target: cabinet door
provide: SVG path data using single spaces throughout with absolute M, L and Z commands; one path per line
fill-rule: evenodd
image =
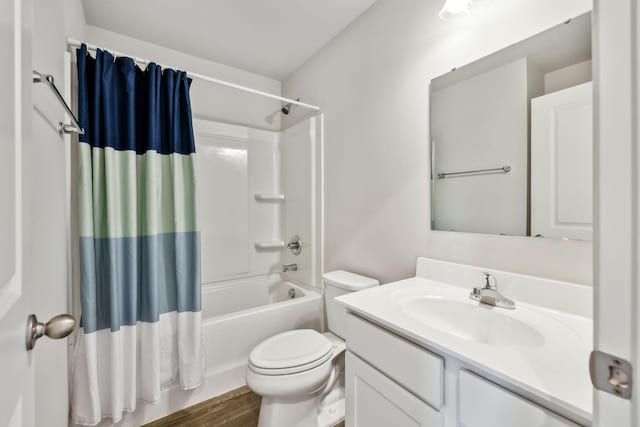
M 347 343 L 350 351 L 394 381 L 434 408 L 439 410 L 443 405 L 444 360 L 440 357 L 360 318 L 350 314 L 347 318 Z M 416 375 L 417 371 L 421 375 Z
M 459 382 L 459 406 L 460 426 L 465 427 L 560 427 L 579 427 L 578 425 L 496 385 L 476 375 L 466 371 L 460 371 Z
M 442 427 L 442 417 L 440 413 L 351 353 L 347 351 L 346 358 L 346 427 L 387 427 L 391 426 L 414 427 Z

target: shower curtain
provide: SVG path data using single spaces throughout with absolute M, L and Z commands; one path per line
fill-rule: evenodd
M 204 369 L 201 320 L 200 245 L 196 223 L 194 155 L 195 151 L 189 92 L 190 81 L 184 72 L 164 68 L 152 63 L 142 71 L 131 58 L 115 58 L 109 53 L 98 49 L 94 60 L 84 44 L 77 52 L 79 121 L 85 131 L 79 142 L 79 192 L 81 328 L 75 352 L 72 376 L 72 422 L 93 426 L 106 416 L 119 421 L 124 412 L 135 410 L 137 401 L 157 402 L 163 389 L 176 384 L 185 389 L 195 388 L 202 382 Z

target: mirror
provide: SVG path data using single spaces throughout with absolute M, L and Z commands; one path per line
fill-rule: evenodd
M 434 230 L 588 240 L 592 239 L 592 155 L 593 150 L 592 110 L 591 18 L 590 12 L 432 80 L 430 87 L 431 173 L 431 223 Z

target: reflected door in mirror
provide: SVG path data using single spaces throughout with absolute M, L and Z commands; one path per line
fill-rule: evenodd
M 586 83 L 536 98 L 531 101 L 532 122 L 531 131 L 531 202 L 532 210 L 531 235 L 541 237 L 566 238 L 586 240 L 592 240 L 592 166 L 593 162 L 592 101 L 592 83 Z

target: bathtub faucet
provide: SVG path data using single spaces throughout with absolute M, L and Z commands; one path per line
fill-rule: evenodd
M 297 264 L 293 263 L 295 264 L 289 264 L 283 265 L 283 272 L 296 271 L 298 270 L 298 268 Z

